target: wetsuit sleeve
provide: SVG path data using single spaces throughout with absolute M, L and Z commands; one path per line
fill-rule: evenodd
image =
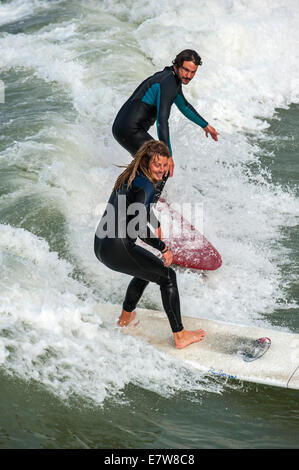
M 171 108 L 176 91 L 173 86 L 171 81 L 168 79 L 163 79 L 159 85 L 159 90 L 157 98 L 157 119 L 156 121 L 158 138 L 163 142 L 169 147 L 170 153 L 172 156 L 172 151 L 171 147 L 169 129 L 169 124 L 168 122 Z
M 154 233 L 149 226 L 146 226 L 143 231 L 140 232 L 139 238 L 147 244 L 160 251 L 160 252 L 164 250 L 166 246 L 164 242 L 154 234 Z
M 186 99 L 183 94 L 181 90 L 177 96 L 175 100 L 175 103 L 178 108 L 182 113 L 186 117 L 193 122 L 203 128 L 205 128 L 208 124 L 208 122 L 203 118 L 198 113 L 193 107 Z
M 152 222 L 151 204 L 155 191 L 152 185 L 150 185 L 143 187 L 135 188 L 134 201 L 135 202 L 141 203 L 145 205 L 147 213 L 147 219 L 145 222 L 144 226 L 138 228 L 139 238 L 154 248 L 160 251 L 164 250 L 166 246 L 164 242 L 158 237 L 155 234 L 148 225 L 149 220 Z

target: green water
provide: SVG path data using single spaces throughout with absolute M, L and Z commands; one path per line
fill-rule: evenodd
M 281 109 L 276 112 L 275 118 L 268 122 L 269 126 L 265 132 L 263 138 L 255 139 L 258 144 L 260 149 L 259 156 L 262 167 L 270 177 L 270 181 L 288 190 L 298 197 L 299 192 L 299 163 L 298 159 L 299 149 L 299 133 L 297 124 L 299 115 L 299 105 L 293 104 L 287 109 Z M 287 297 L 290 302 L 299 298 L 299 239 L 298 235 L 299 229 L 298 217 L 297 222 L 291 227 L 281 227 L 281 238 L 280 242 L 282 250 L 287 250 L 286 255 L 282 254 L 281 260 L 282 270 L 282 274 L 286 285 Z M 283 325 L 297 333 L 298 331 L 298 311 L 297 307 L 285 309 L 283 307 L 271 312 L 271 325 Z
M 233 389 L 229 388 L 219 395 L 205 393 L 188 397 L 179 393 L 171 398 L 164 398 L 135 386 L 129 386 L 123 391 L 129 403 L 106 402 L 102 408 L 88 406 L 80 400 L 74 400 L 69 404 L 62 403 L 37 384 L 28 384 L 18 380 L 1 375 L 1 448 L 70 449 L 251 449 L 287 449 L 298 448 L 298 395 L 297 391 L 254 385 L 235 385 Z
M 154 386 L 136 372 L 127 380 L 122 361 L 117 362 L 119 351 L 102 347 L 103 364 L 115 369 L 121 380 L 101 372 L 92 362 L 99 350 L 88 344 L 89 355 L 85 356 L 85 349 L 55 349 L 55 339 L 60 345 L 68 342 L 68 332 L 57 333 L 56 325 L 39 329 L 31 318 L 19 312 L 19 305 L 33 313 L 49 303 L 49 311 L 57 310 L 56 297 L 70 303 L 75 313 L 83 305 L 76 300 L 101 295 L 103 289 L 109 300 L 120 303 L 126 284 L 100 273 L 97 279 L 90 265 L 74 255 L 72 232 L 92 231 L 95 222 L 88 212 L 90 204 L 95 205 L 103 187 L 111 179 L 105 151 L 114 162 L 117 151 L 111 136 L 111 123 L 116 110 L 133 83 L 153 71 L 153 61 L 146 41 L 142 49 L 134 34 L 142 23 L 150 24 L 151 13 L 146 10 L 140 21 L 130 17 L 131 2 L 114 2 L 115 14 L 109 10 L 109 2 L 42 2 L 32 13 L 0 26 L 1 46 L 9 51 L 0 76 L 5 84 L 5 103 L 0 105 L 0 196 L 0 224 L 27 232 L 12 232 L 16 238 L 6 250 L 9 241 L 5 238 L 2 273 L 1 337 L 10 339 L 10 356 L 0 365 L 0 449 L 299 449 L 299 391 L 211 378 L 209 387 L 195 387 L 202 379 L 187 376 L 192 386 L 182 384 L 184 373 L 178 379 L 178 386 L 165 387 L 162 365 L 157 371 L 148 370 Z M 299 166 L 299 105 L 293 103 L 286 109 L 277 109 L 266 131 L 247 134 L 246 139 L 255 146 L 256 160 L 244 163 L 244 171 L 252 181 L 262 173 L 265 182 L 295 200 L 298 196 Z M 299 244 L 296 203 L 283 215 L 278 203 L 277 213 L 281 216 L 269 241 L 269 260 L 277 269 L 281 299 L 275 300 L 275 307 L 258 308 L 259 318 L 273 326 L 299 333 L 299 286 L 298 282 Z M 57 387 L 67 385 L 65 394 L 48 385 L 46 364 L 37 363 L 30 354 L 36 343 L 25 342 L 32 332 L 59 358 L 66 359 L 69 375 L 61 373 L 59 361 L 51 363 L 50 377 Z M 34 244 L 29 257 L 30 243 L 26 237 L 28 233 L 46 242 L 50 252 L 57 253 L 57 260 L 48 266 L 47 250 Z M 230 322 L 239 313 L 229 291 L 225 306 Z M 53 34 L 37 64 L 34 60 L 36 41 L 42 48 L 47 39 L 38 32 Z M 254 288 L 255 279 L 249 276 L 234 297 L 238 298 Z M 22 52 L 15 60 L 6 37 L 20 40 L 16 49 L 24 45 Z M 220 274 L 216 283 L 225 287 L 215 294 L 220 304 L 227 288 Z M 34 255 L 37 248 L 46 259 L 45 268 L 40 267 Z M 212 166 L 200 184 L 207 185 L 215 177 Z M 90 367 L 85 375 L 76 367 L 79 362 Z M 84 237 L 77 243 L 83 254 L 87 250 Z M 97 387 L 99 381 L 107 393 L 103 399 Z M 64 260 L 71 264 L 72 271 L 64 273 Z M 210 313 L 209 299 L 199 299 Z M 88 192 L 89 185 L 97 194 L 93 200 Z M 227 143 L 236 136 L 223 133 Z M 178 148 L 185 153 L 185 143 L 177 142 Z M 128 351 L 128 361 L 133 361 L 135 352 Z M 81 383 L 85 393 L 78 393 L 77 383 Z M 89 386 L 96 399 L 88 398 Z M 215 195 L 221 211 L 221 195 Z M 166 20 L 161 16 L 160 33 Z M 242 183 L 235 185 L 242 195 Z M 172 34 L 180 34 L 175 24 Z M 214 99 L 220 101 L 224 97 L 220 94 Z M 261 268 L 256 266 L 257 280 Z M 26 254 L 22 259 L 22 243 Z M 63 34 L 57 27 L 66 28 Z M 15 242 L 19 250 L 13 251 Z M 169 373 L 168 363 L 164 373 Z

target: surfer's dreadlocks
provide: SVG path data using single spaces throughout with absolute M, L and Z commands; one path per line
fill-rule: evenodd
M 126 168 L 118 177 L 114 185 L 114 189 L 119 190 L 127 181 L 128 185 L 127 188 L 129 188 L 139 168 L 143 172 L 146 177 L 155 185 L 155 183 L 152 178 L 148 170 L 151 159 L 158 155 L 163 156 L 170 157 L 170 153 L 168 147 L 161 141 L 151 140 L 146 142 L 142 145 L 134 156 L 132 161 Z

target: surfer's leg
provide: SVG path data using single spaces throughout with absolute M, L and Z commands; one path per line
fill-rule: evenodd
M 113 125 L 112 130 L 113 135 L 117 142 L 131 154 L 131 156 L 135 155 L 141 146 L 146 142 L 154 139 L 149 133 L 142 129 L 133 129 L 127 126 L 127 124 L 120 121 L 116 120 Z
M 154 282 L 160 285 L 163 306 L 168 317 L 174 336 L 175 343 L 178 348 L 182 348 L 193 342 L 198 341 L 203 337 L 202 330 L 191 332 L 184 330 L 181 319 L 179 294 L 176 279 L 176 273 L 172 268 L 164 266 L 163 262 L 156 256 L 147 250 L 137 245 L 132 245 L 116 240 L 105 239 L 105 243 L 109 245 L 102 248 L 106 250 L 100 250 L 103 244 L 95 239 L 95 251 L 98 259 L 111 269 L 120 272 L 134 276 L 128 289 L 129 293 L 124 302 L 123 319 L 121 314 L 119 321 L 120 326 L 124 326 L 134 320 L 135 316 L 134 310 L 148 282 Z
M 132 155 L 134 155 L 144 143 L 150 140 L 155 140 L 148 132 L 150 125 L 146 125 L 147 119 L 143 114 L 144 108 L 142 103 L 141 107 L 138 101 L 133 102 L 129 101 L 122 106 L 117 115 L 112 126 L 112 133 L 117 142 Z
M 132 322 L 133 322 L 136 316 L 136 312 L 135 309 L 146 287 L 150 283 L 148 281 L 134 277 L 129 284 L 123 304 L 123 309 L 120 317 L 118 321 L 118 326 L 128 326 Z M 133 324 L 137 325 L 138 323 Z
M 143 256 L 143 249 L 146 253 L 142 265 L 148 267 L 148 275 L 144 272 L 141 274 L 152 278 L 152 271 L 160 275 L 153 281 L 160 285 L 163 306 L 168 318 L 174 337 L 174 341 L 177 348 L 181 349 L 204 338 L 205 334 L 204 330 L 199 330 L 189 331 L 184 329 L 181 318 L 180 307 L 180 300 L 175 271 L 171 268 L 166 268 L 160 260 L 146 250 L 141 247 L 136 247 L 135 253 L 135 260 L 139 265 L 142 261 L 140 254 Z M 125 300 L 123 304 L 123 310 L 118 322 L 118 326 L 127 326 L 132 323 L 135 326 L 134 322 L 136 315 L 135 309 L 145 289 L 149 282 L 143 279 L 137 278 L 133 278 L 128 287 Z M 155 257 L 150 267 L 147 253 L 150 258 Z M 157 270 L 156 258 L 159 261 Z M 137 257 L 136 252 L 139 252 Z
M 180 308 L 180 300 L 175 271 L 170 267 L 165 267 L 164 263 L 157 257 L 140 246 L 136 245 L 126 252 L 131 254 L 131 259 L 127 261 L 126 270 L 130 270 L 131 274 L 133 269 L 137 276 L 130 282 L 123 307 L 125 307 L 119 320 L 119 326 L 126 326 L 135 319 L 135 309 L 149 281 L 157 283 L 160 287 L 163 306 L 166 313 L 174 336 L 174 340 L 176 347 L 180 349 L 200 340 L 204 337 L 204 330 L 189 331 L 185 330 L 182 323 Z
M 123 313 L 126 324 L 130 318 L 129 313 L 134 311 L 145 289 L 149 282 L 157 283 L 160 287 L 161 291 L 163 305 L 169 320 L 171 328 L 175 332 L 181 331 L 183 328 L 181 321 L 179 294 L 176 279 L 175 271 L 171 268 L 165 266 L 161 259 L 142 247 L 136 245 L 124 244 L 119 242 L 115 245 L 113 250 L 105 250 L 105 258 L 109 257 L 109 259 L 103 259 L 103 254 L 99 259 L 112 269 L 121 272 L 134 276 L 129 285 L 123 305 Z M 121 314 L 120 320 L 123 318 Z
M 181 349 L 195 342 L 201 341 L 204 338 L 205 334 L 204 330 L 199 330 L 189 331 L 184 329 L 182 323 L 180 311 L 180 302 L 178 288 L 177 289 L 176 273 L 172 268 L 168 268 L 168 281 L 164 281 L 160 284 L 163 306 L 168 316 L 174 338 L 174 341 L 177 348 Z
M 183 330 L 182 319 L 181 321 L 180 302 L 179 293 L 176 278 L 176 274 L 174 270 L 169 267 L 166 269 L 164 265 L 163 275 L 161 275 L 159 280 L 155 281 L 160 285 L 161 296 L 164 309 L 168 317 L 171 328 L 173 333 L 179 332 Z
M 134 277 L 130 282 L 126 293 L 125 299 L 123 303 L 123 308 L 125 311 L 132 312 L 136 307 L 146 287 L 149 283 L 149 281 L 147 280 L 142 279 Z
M 157 283 L 160 287 L 163 306 L 168 317 L 171 328 L 173 332 L 181 331 L 183 327 L 181 319 L 179 294 L 176 279 L 176 272 L 171 268 L 165 266 L 161 259 L 160 259 L 147 250 L 137 245 L 135 245 L 130 251 L 133 257 L 135 268 L 140 273 L 135 276 L 139 278 L 131 281 L 131 289 L 128 290 L 133 294 L 131 298 L 133 301 L 130 306 L 135 308 L 148 282 L 149 281 Z M 125 302 L 124 306 L 129 306 Z

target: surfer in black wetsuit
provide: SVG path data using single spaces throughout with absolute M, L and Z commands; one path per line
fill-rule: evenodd
M 135 321 L 136 313 L 135 309 L 147 285 L 151 282 L 157 283 L 160 287 L 163 306 L 168 317 L 173 334 L 176 347 L 182 348 L 190 344 L 202 340 L 205 334 L 203 330 L 187 331 L 183 328 L 180 310 L 180 301 L 175 272 L 170 266 L 172 259 L 172 254 L 162 239 L 162 234 L 159 222 L 152 212 L 151 202 L 155 199 L 157 182 L 161 180 L 168 167 L 170 155 L 168 147 L 162 142 L 152 140 L 143 144 L 134 157 L 132 161 L 116 181 L 105 211 L 96 231 L 94 248 L 97 258 L 108 267 L 113 270 L 133 276 L 127 290 L 121 315 L 118 322 L 119 327 L 127 326 Z M 158 250 L 163 254 L 164 262 L 159 258 L 147 250 L 135 244 L 137 237 Z M 152 231 L 148 223 L 156 229 L 156 234 Z
M 122 107 L 118 113 L 113 124 L 112 131 L 115 138 L 120 144 L 133 155 L 135 154 L 143 143 L 154 138 L 148 132 L 149 129 L 156 121 L 158 138 L 167 145 L 172 156 L 171 144 L 170 142 L 168 121 L 172 104 L 175 103 L 179 110 L 189 119 L 204 129 L 206 136 L 210 135 L 216 142 L 218 139 L 218 132 L 203 118 L 198 113 L 186 99 L 183 94 L 182 89 L 182 84 L 187 85 L 195 75 L 198 67 L 202 62 L 200 57 L 194 50 L 184 50 L 176 56 L 171 67 L 167 66 L 164 70 L 156 73 L 142 82 Z M 169 159 L 169 176 L 173 176 L 174 164 L 172 157 Z

